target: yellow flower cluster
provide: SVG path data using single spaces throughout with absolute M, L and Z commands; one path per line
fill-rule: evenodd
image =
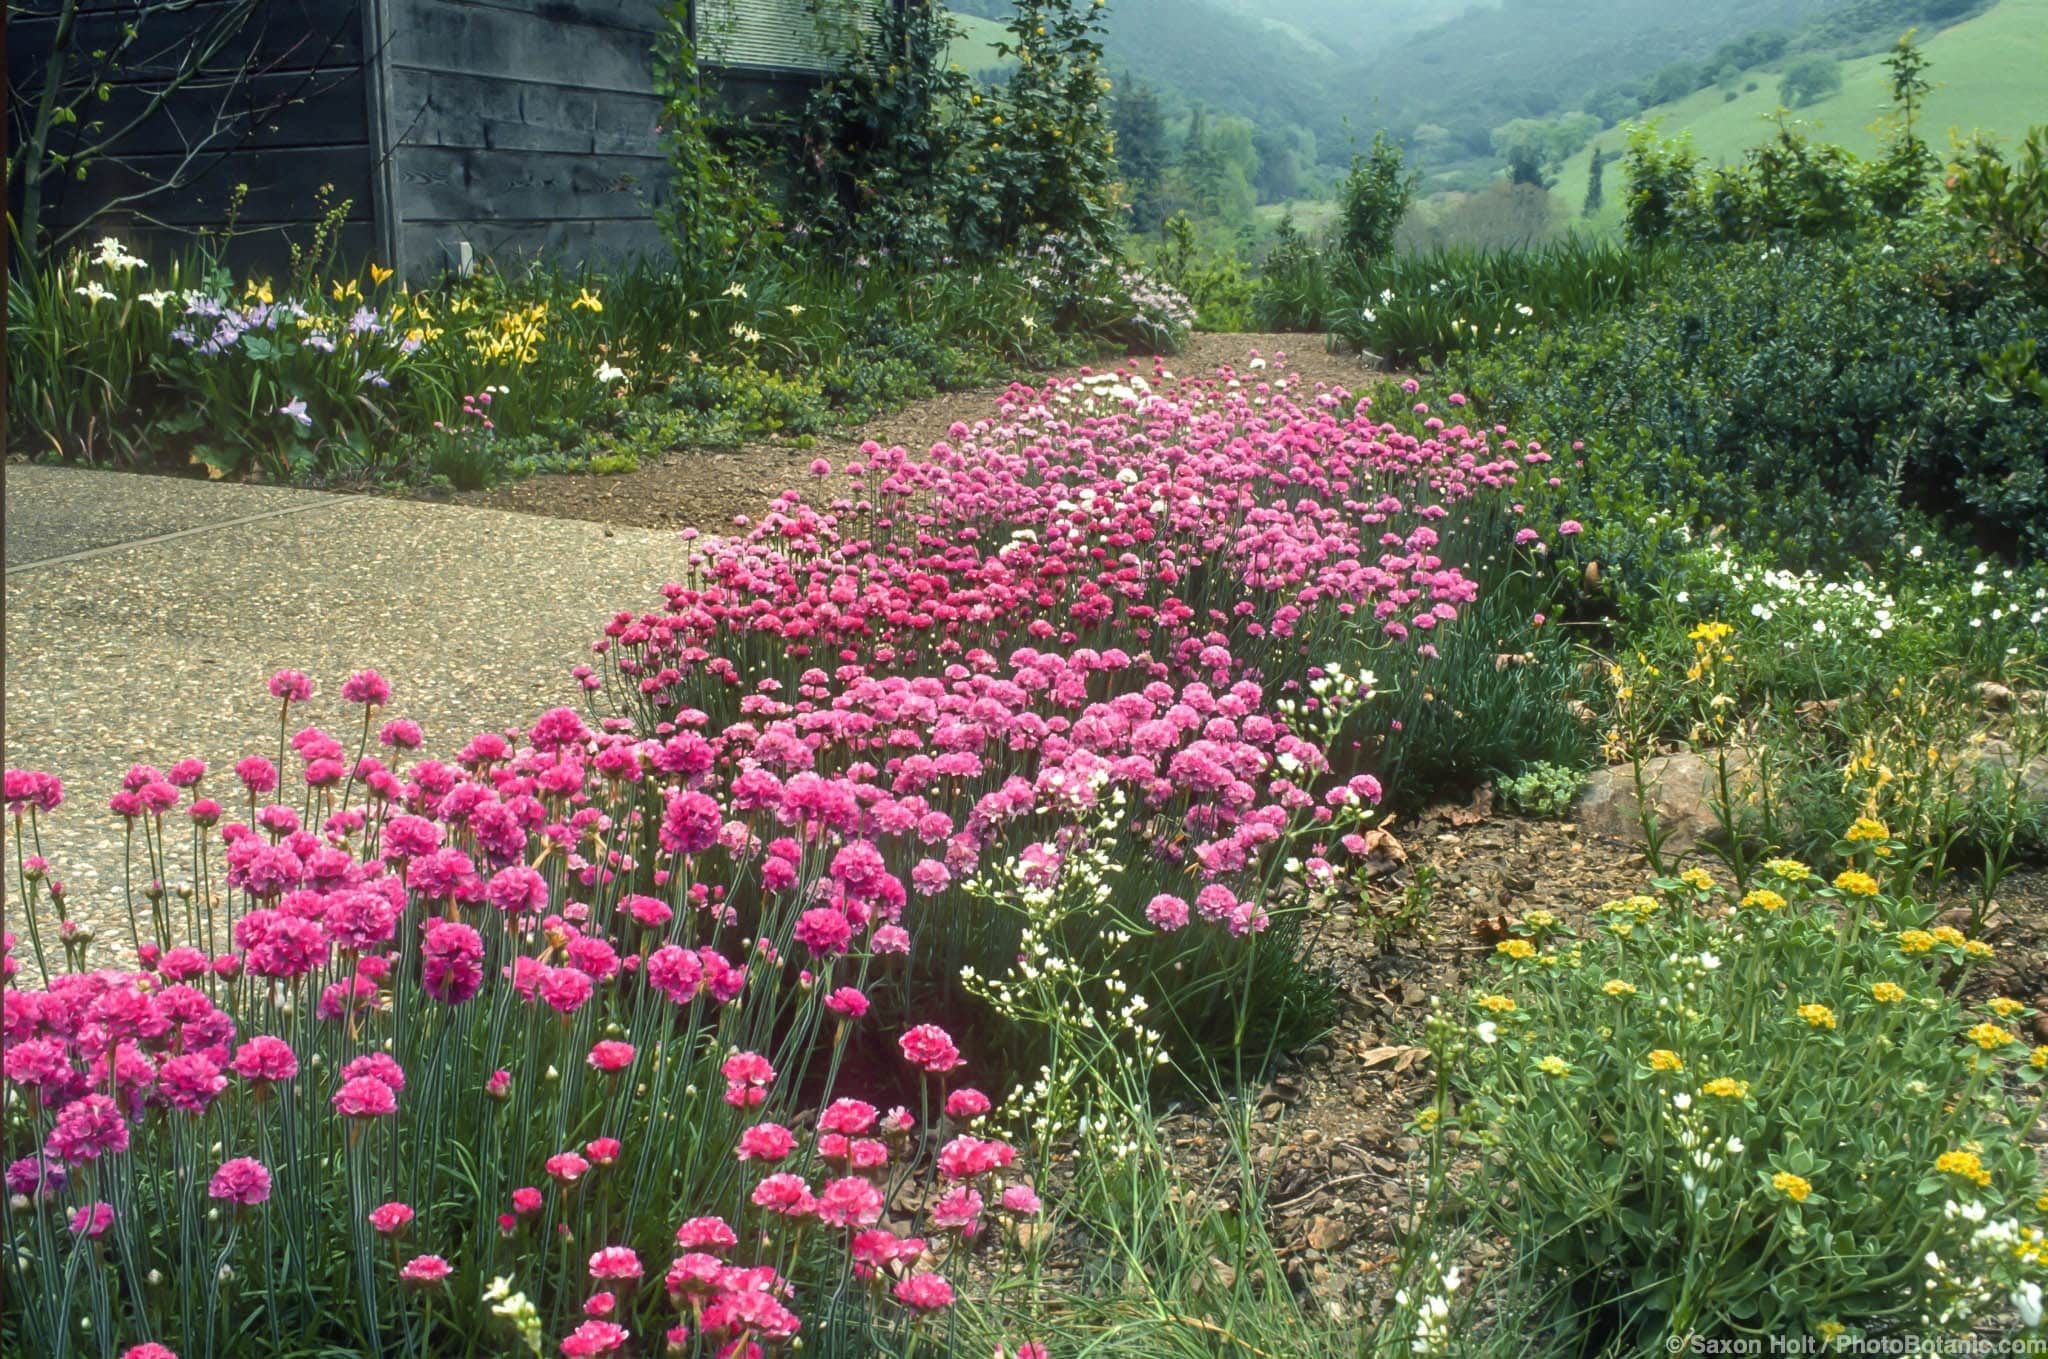
M 1781 1171 L 1772 1176 L 1772 1187 L 1794 1202 L 1805 1202 L 1811 1194 L 1812 1187 L 1809 1181 L 1799 1175 Z
M 1766 861 L 1764 867 L 1778 877 L 1789 882 L 1802 882 L 1811 878 L 1812 872 L 1808 866 L 1797 860 L 1786 858 L 1774 858 Z
M 1899 933 L 1899 947 L 1901 952 L 1909 954 L 1929 951 L 1934 947 L 1935 937 L 1926 931 L 1918 929 L 1908 929 Z
M 1614 997 L 1622 997 L 1636 994 L 1637 988 L 1631 983 L 1619 978 L 1606 981 L 1603 985 L 1602 989 L 1605 994 Z
M 2009 997 L 1997 996 L 1986 1002 L 1987 1008 L 1994 1014 L 2002 1018 L 2010 1018 L 2023 1012 L 2027 1008 L 2023 1003 Z
M 1881 1003 L 1894 1003 L 1904 1000 L 1908 994 L 1904 989 L 1889 981 L 1875 983 L 1871 988 L 1874 999 Z
M 1890 838 L 1890 832 L 1883 822 L 1872 817 L 1864 816 L 1858 818 L 1845 834 L 1844 838 L 1850 842 L 1883 841 Z
M 1517 1007 L 1513 998 L 1499 994 L 1487 994 L 1479 997 L 1478 1002 L 1483 1008 L 1496 1013 L 1512 1013 Z
M 1745 1099 L 1749 1092 L 1749 1082 L 1723 1076 L 1708 1081 L 1700 1089 L 1701 1094 L 1712 1097 L 1732 1099 Z
M 1551 1054 L 1540 1059 L 1535 1064 L 1538 1071 L 1556 1078 L 1561 1078 L 1569 1075 L 1571 1070 L 1570 1065 L 1563 1059 Z
M 1868 874 L 1858 870 L 1845 870 L 1834 879 L 1834 886 L 1848 894 L 1860 896 L 1872 896 L 1877 894 L 1879 886 L 1875 878 Z
M 1797 1006 L 1796 1015 L 1810 1026 L 1834 1030 L 1837 1026 L 1837 1019 L 1831 1008 L 1823 1004 L 1815 1003 L 1808 1003 Z
M 1701 868 L 1690 868 L 1680 874 L 1680 880 L 1695 889 L 1704 892 L 1712 890 L 1714 881 L 1710 873 Z
M 1501 941 L 1496 947 L 1497 952 L 1510 958 L 1524 960 L 1534 956 L 1536 950 L 1528 940 L 1516 938 Z
M 1786 899 L 1780 894 L 1769 889 L 1758 888 L 1751 891 L 1741 898 L 1740 904 L 1744 907 L 1769 912 L 1780 910 L 1786 905 Z
M 1993 1051 L 2016 1042 L 2016 1036 L 2008 1030 L 1998 1025 L 1986 1022 L 1972 1026 L 1964 1035 L 1983 1050 Z
M 541 300 L 528 306 L 509 309 L 498 316 L 493 326 L 478 326 L 465 331 L 464 336 L 475 356 L 489 362 L 510 361 L 524 366 L 537 360 L 540 346 L 545 340 L 549 304 Z
M 1976 1184 L 1981 1187 L 1990 1184 L 1990 1172 L 1983 1167 L 1980 1157 L 1974 1152 L 1963 1150 L 1956 1150 L 1941 1154 L 1936 1158 L 1934 1169 L 1940 1173 L 1952 1174 Z
M 1659 1071 L 1678 1071 L 1683 1069 L 1684 1064 L 1682 1059 L 1675 1051 L 1664 1049 L 1650 1051 L 1647 1061 L 1651 1069 Z

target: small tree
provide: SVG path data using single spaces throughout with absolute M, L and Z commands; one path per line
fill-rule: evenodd
M 1604 150 L 1596 147 L 1590 159 L 1588 186 L 1582 211 L 1583 216 L 1590 217 L 1596 214 L 1604 205 L 1604 190 L 1603 185 L 1604 165 L 1608 158 Z
M 1781 80 L 1779 93 L 1781 102 L 1792 108 L 1806 107 L 1840 90 L 1842 86 L 1840 64 L 1835 58 L 1822 54 L 1814 54 L 1800 59 L 1787 68 Z
M 1370 152 L 1355 156 L 1342 188 L 1339 224 L 1339 248 L 1348 256 L 1367 261 L 1385 258 L 1392 253 L 1396 231 L 1412 200 L 1418 176 L 1406 168 L 1402 149 L 1383 132 L 1376 133 Z

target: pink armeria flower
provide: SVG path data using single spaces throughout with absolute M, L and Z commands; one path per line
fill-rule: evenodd
M 989 1112 L 993 1104 L 984 1093 L 971 1087 L 964 1087 L 948 1095 L 945 1107 L 947 1115 L 956 1119 L 967 1120 L 979 1117 Z
M 1579 521 L 1569 519 L 1562 522 L 1558 527 L 1558 533 L 1562 536 L 1573 536 L 1583 532 L 1583 526 Z
M 945 1030 L 935 1025 L 921 1024 L 905 1032 L 899 1040 L 899 1046 L 905 1058 L 928 1073 L 941 1074 L 954 1070 L 964 1064 L 958 1049 Z
M 452 1005 L 462 1004 L 475 995 L 482 985 L 484 945 L 481 935 L 469 925 L 444 919 L 435 919 L 427 923 L 421 942 L 422 987 L 431 998 Z
M 1173 931 L 1183 928 L 1189 921 L 1189 908 L 1186 900 L 1171 894 L 1159 894 L 1154 897 L 1146 908 L 1146 915 L 1149 921 L 1161 930 Z
M 737 1235 L 724 1219 L 713 1216 L 701 1216 L 687 1221 L 676 1232 L 676 1241 L 685 1251 L 721 1251 L 737 1244 Z
M 69 1218 L 69 1229 L 73 1234 L 90 1238 L 99 1238 L 112 1226 L 115 1216 L 114 1208 L 104 1200 L 78 1209 Z
M 818 1196 L 816 1211 L 819 1220 L 827 1225 L 850 1230 L 872 1226 L 879 1221 L 886 1205 L 880 1190 L 866 1179 L 858 1176 L 849 1176 L 831 1181 Z
M 584 1146 L 584 1154 L 595 1166 L 610 1166 L 616 1164 L 623 1151 L 622 1143 L 617 1138 L 601 1137 L 592 1140 Z
M 776 1079 L 776 1072 L 763 1056 L 751 1052 L 739 1052 L 727 1057 L 721 1069 L 728 1082 L 725 1097 L 726 1102 L 736 1107 L 746 1108 L 757 1107 L 765 1101 L 767 1087 Z
M 424 738 L 419 723 L 409 719 L 392 719 L 380 728 L 378 738 L 381 744 L 389 748 L 404 750 L 417 750 L 423 743 Z
M 740 1161 L 755 1160 L 771 1163 L 779 1162 L 787 1157 L 796 1146 L 796 1138 L 789 1129 L 779 1124 L 770 1122 L 753 1125 L 744 1130 L 740 1136 L 736 1156 Z
M 601 1291 L 591 1295 L 585 1302 L 583 1308 L 585 1315 L 591 1317 L 609 1317 L 616 1311 L 617 1299 L 615 1292 Z
M 373 707 L 380 707 L 388 704 L 392 693 L 390 684 L 373 668 L 352 673 L 342 686 L 341 695 L 345 701 Z
M 407 1084 L 405 1074 L 399 1063 L 387 1053 L 370 1052 L 353 1059 L 342 1068 L 341 1079 L 344 1083 L 362 1077 L 372 1078 L 388 1086 L 394 1094 L 402 1092 Z
M 564 1185 L 574 1185 L 590 1170 L 590 1163 L 576 1152 L 562 1152 L 547 1158 L 544 1167 L 548 1174 Z
M 1040 1197 L 1027 1185 L 1016 1184 L 1005 1187 L 1001 1195 L 1001 1204 L 1007 1210 L 1021 1216 L 1034 1216 L 1040 1212 L 1042 1205 Z
M 542 1193 L 537 1187 L 526 1186 L 514 1189 L 509 1199 L 514 1212 L 522 1216 L 538 1212 L 545 1202 Z
M 273 1178 L 267 1168 L 253 1158 L 242 1157 L 229 1160 L 220 1166 L 211 1179 L 209 1197 L 243 1206 L 261 1205 L 271 1196 Z
M 121 1359 L 178 1359 L 176 1353 L 166 1346 L 158 1342 L 143 1342 L 122 1352 Z
M 393 1201 L 384 1204 L 370 1211 L 366 1216 L 366 1221 L 383 1236 L 398 1236 L 415 1220 L 415 1210 L 403 1202 Z
M 427 1254 L 416 1256 L 407 1262 L 399 1269 L 399 1277 L 402 1282 L 417 1287 L 427 1287 L 441 1284 L 453 1271 L 449 1262 L 439 1255 Z
M 45 1145 L 46 1155 L 55 1161 L 75 1163 L 94 1160 L 103 1155 L 127 1150 L 130 1140 L 129 1127 L 113 1100 L 104 1094 L 89 1094 L 66 1105 L 59 1112 Z
M 942 1276 L 935 1273 L 921 1273 L 911 1275 L 897 1283 L 892 1292 L 897 1301 L 918 1314 L 930 1314 L 951 1306 L 955 1300 L 952 1285 Z
M 568 1359 L 589 1359 L 589 1357 L 615 1353 L 623 1349 L 632 1335 L 626 1328 L 607 1320 L 592 1318 L 581 1323 L 560 1342 L 560 1352 Z
M 594 1045 L 587 1058 L 588 1065 L 599 1071 L 615 1075 L 631 1066 L 636 1054 L 632 1044 L 617 1040 L 601 1040 Z
M 304 702 L 310 699 L 314 691 L 312 682 L 308 676 L 301 672 L 282 668 L 271 676 L 268 682 L 270 694 L 288 704 L 294 702 Z
M 972 1236 L 978 1232 L 984 1204 L 982 1196 L 971 1188 L 961 1186 L 949 1191 L 933 1204 L 930 1210 L 931 1225 L 942 1231 L 957 1231 L 963 1236 Z
M 845 1018 L 858 1020 L 867 1013 L 869 1006 L 868 1000 L 864 993 L 855 987 L 839 987 L 827 995 L 824 1001 L 826 1008 Z
M 332 1098 L 333 1107 L 345 1117 L 364 1120 L 391 1115 L 396 1112 L 396 1098 L 391 1086 L 372 1076 L 361 1076 L 345 1082 Z
M 595 1280 L 637 1280 L 643 1276 L 643 1265 L 639 1256 L 633 1249 L 623 1246 L 608 1246 L 591 1254 L 588 1263 L 589 1276 Z
M 768 1211 L 790 1217 L 808 1216 L 816 1210 L 817 1201 L 802 1177 L 787 1173 L 778 1173 L 767 1177 L 757 1185 L 751 1196 L 751 1202 Z

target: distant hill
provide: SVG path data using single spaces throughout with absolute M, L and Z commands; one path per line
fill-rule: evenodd
M 1925 104 L 1921 134 L 1938 153 L 1946 152 L 1948 134 L 1981 131 L 2009 139 L 2033 125 L 2048 124 L 2048 0 L 2000 0 L 1988 10 L 1924 38 L 1922 45 L 1936 87 Z M 1664 134 L 1689 133 L 1708 164 L 1730 164 L 1775 133 L 1769 119 L 1778 106 L 1782 61 L 1748 71 L 1734 86 L 1734 100 L 1715 86 L 1645 110 L 1640 120 L 1655 119 Z M 1879 145 L 1878 121 L 1891 107 L 1881 54 L 1843 62 L 1841 90 L 1791 115 L 1821 138 L 1864 154 Z M 1554 195 L 1574 214 L 1583 205 L 1593 147 L 1612 153 L 1625 146 L 1624 129 L 1614 128 L 1594 139 L 1592 146 L 1567 159 L 1557 174 Z M 1614 163 L 1605 169 L 1604 204 L 1593 225 L 1614 228 L 1621 220 L 1620 167 Z

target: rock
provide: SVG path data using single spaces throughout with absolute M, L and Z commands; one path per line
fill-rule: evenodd
M 1981 742 L 1973 743 L 1968 761 L 1971 767 L 1963 772 L 1960 781 L 1966 790 L 1975 784 L 1978 776 L 1988 777 L 1994 797 L 2002 795 L 2009 779 L 2016 778 L 2023 799 L 2037 803 L 2048 803 L 2048 754 L 2037 754 L 2021 764 L 2019 753 L 2010 742 L 1998 737 L 1988 737 Z
M 1348 1243 L 1352 1235 L 1352 1227 L 1341 1219 L 1335 1219 L 1325 1216 L 1318 1216 L 1311 1224 L 1307 1234 L 1307 1243 L 1312 1249 L 1323 1251 L 1337 1249 Z
M 1980 706 L 1989 712 L 2005 712 L 2010 710 L 2014 701 L 2014 691 L 2006 685 L 1987 680 L 1977 684 L 1973 690 Z
M 1712 803 L 1719 795 L 1718 756 L 1686 752 L 1652 758 L 1643 763 L 1642 780 L 1665 851 L 1684 854 L 1719 830 Z M 1586 834 L 1617 843 L 1642 844 L 1643 838 L 1634 770 L 1626 763 L 1594 772 L 1572 807 L 1572 818 Z M 1749 773 L 1753 759 L 1747 750 L 1732 747 L 1726 752 L 1732 794 L 1745 801 L 1755 799 L 1755 788 Z

